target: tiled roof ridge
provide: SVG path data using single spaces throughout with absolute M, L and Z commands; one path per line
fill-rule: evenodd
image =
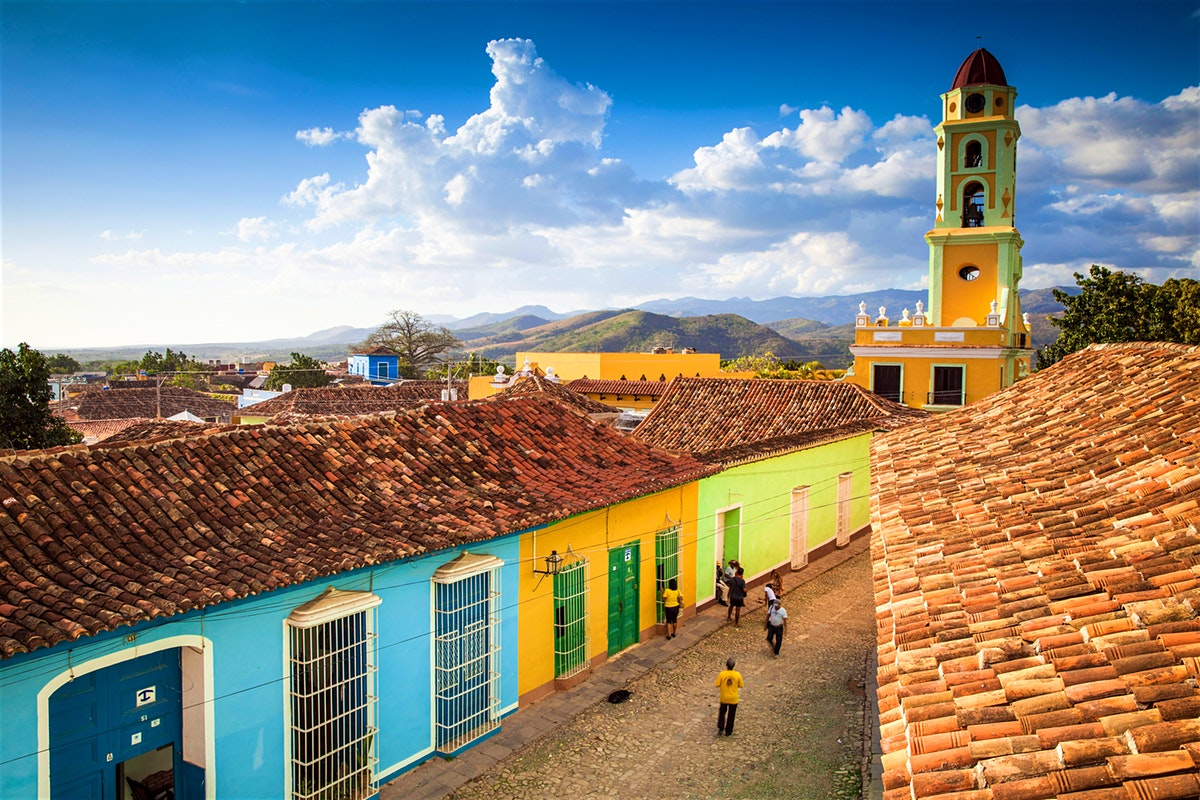
M 671 379 L 663 382 L 657 379 L 633 380 L 577 378 L 568 382 L 566 387 L 573 391 L 609 394 L 625 394 L 660 395 L 667 390 Z
M 321 414 L 348 414 L 369 413 L 415 402 L 438 400 L 446 382 L 415 379 L 396 382 L 388 386 L 374 386 L 366 383 L 341 386 L 311 387 L 298 388 L 244 408 L 241 412 L 243 416 L 271 416 L 286 412 Z M 466 388 L 466 381 L 454 380 L 452 386 L 460 390 Z
M 221 416 L 229 414 L 236 410 L 236 403 L 224 396 L 218 396 L 181 387 L 162 387 L 158 389 L 151 386 L 122 389 L 118 391 L 93 389 L 84 392 L 78 397 L 77 412 L 81 420 L 94 420 L 116 418 L 140 417 L 155 418 L 156 412 L 161 412 L 163 416 L 172 416 L 188 409 L 199 416 Z
M 889 429 L 927 417 L 927 413 L 885 400 L 853 384 L 837 381 L 731 378 L 674 378 L 662 398 L 635 430 L 635 437 L 652 444 L 674 450 L 706 455 L 708 461 L 716 452 L 760 447 L 762 443 L 819 433 L 832 434 L 845 426 L 858 431 L 861 422 L 868 420 L 880 428 Z
M 833 428 L 776 437 L 758 442 L 754 442 L 723 449 L 694 454 L 697 459 L 705 463 L 721 464 L 725 468 L 781 455 L 817 446 L 853 438 L 866 432 L 880 429 L 869 419 Z
M 294 426 L 232 426 L 206 435 L 108 447 L 66 448 L 0 458 L 0 621 L 0 659 L 158 617 L 171 616 L 328 575 L 506 535 L 694 481 L 716 470 L 693 459 L 656 450 L 592 422 L 551 400 L 534 398 L 498 403 L 431 403 L 378 415 L 312 420 Z
M 542 396 L 565 405 L 578 413 L 586 415 L 605 413 L 615 413 L 616 409 L 570 389 L 560 383 L 548 380 L 542 376 L 536 375 L 519 377 L 516 382 L 484 400 L 488 401 L 507 400 L 515 397 Z

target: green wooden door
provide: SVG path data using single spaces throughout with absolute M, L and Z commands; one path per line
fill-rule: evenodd
M 608 654 L 612 655 L 638 642 L 640 637 L 639 616 L 639 559 L 640 547 L 638 543 L 631 543 L 609 551 L 608 644 Z

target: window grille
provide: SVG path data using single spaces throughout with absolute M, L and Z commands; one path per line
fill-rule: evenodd
M 566 678 L 578 673 L 587 667 L 588 637 L 587 625 L 588 619 L 588 602 L 587 559 L 582 559 L 565 565 L 554 576 L 554 666 L 556 678 Z
M 656 595 L 656 618 L 658 623 L 665 623 L 665 610 L 663 604 L 662 592 L 672 578 L 679 579 L 679 543 L 680 525 L 675 525 L 657 533 L 655 539 Z
M 375 609 L 381 598 L 366 592 L 345 592 L 330 588 L 316 599 L 296 609 L 288 618 L 288 639 L 291 789 L 292 800 L 359 800 L 376 793 Z
M 936 405 L 946 405 L 959 406 L 964 404 L 964 368 L 960 366 L 933 366 L 933 391 L 929 397 L 929 402 Z
M 852 490 L 852 473 L 843 473 L 838 476 L 837 495 L 836 540 L 836 546 L 841 547 L 849 544 L 850 534 L 850 525 Z
M 443 752 L 455 751 L 499 726 L 499 654 L 500 646 L 499 615 L 500 560 L 494 557 L 464 554 L 438 570 L 434 575 L 436 732 L 437 746 Z
M 808 526 L 809 504 L 809 486 L 801 486 L 793 488 L 791 493 L 790 510 L 790 534 L 791 568 L 796 571 L 808 565 Z

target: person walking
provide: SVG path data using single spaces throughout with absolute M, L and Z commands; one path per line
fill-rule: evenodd
M 765 608 L 769 610 L 772 606 L 775 600 L 781 596 L 782 592 L 782 577 L 777 569 L 771 571 L 770 580 L 764 586 L 764 592 Z
M 671 578 L 668 583 L 668 587 L 664 589 L 662 594 L 665 620 L 668 640 L 677 635 L 678 616 L 682 605 L 682 594 L 678 587 L 677 579 Z
M 724 572 L 720 561 L 716 562 L 715 587 L 716 602 L 723 607 L 728 605 L 726 598 L 728 589 Z
M 742 675 L 734 669 L 736 663 L 734 658 L 729 657 L 726 662 L 726 669 L 718 674 L 715 685 L 719 690 L 719 698 L 720 704 L 717 723 L 718 735 L 730 736 L 733 730 L 739 699 L 739 690 L 744 687 Z
M 765 625 L 767 643 L 773 647 L 774 656 L 778 658 L 786 625 L 787 613 L 779 599 L 775 599 L 767 614 Z
M 745 604 L 746 594 L 746 583 L 744 579 L 744 569 L 738 565 L 735 575 L 728 582 L 728 589 L 729 607 L 727 611 L 727 622 L 732 618 L 735 627 L 740 627 L 740 613 Z

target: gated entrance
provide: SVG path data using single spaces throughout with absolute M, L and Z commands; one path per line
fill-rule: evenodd
M 608 654 L 612 655 L 638 642 L 640 638 L 639 611 L 639 582 L 640 544 L 635 542 L 609 550 L 608 646 Z
M 118 800 L 125 795 L 125 785 L 150 783 L 172 789 L 175 797 L 190 796 L 182 776 L 182 705 L 180 651 L 173 647 L 80 675 L 54 692 L 49 701 L 50 763 L 50 798 L 66 800 L 89 798 L 96 800 Z

